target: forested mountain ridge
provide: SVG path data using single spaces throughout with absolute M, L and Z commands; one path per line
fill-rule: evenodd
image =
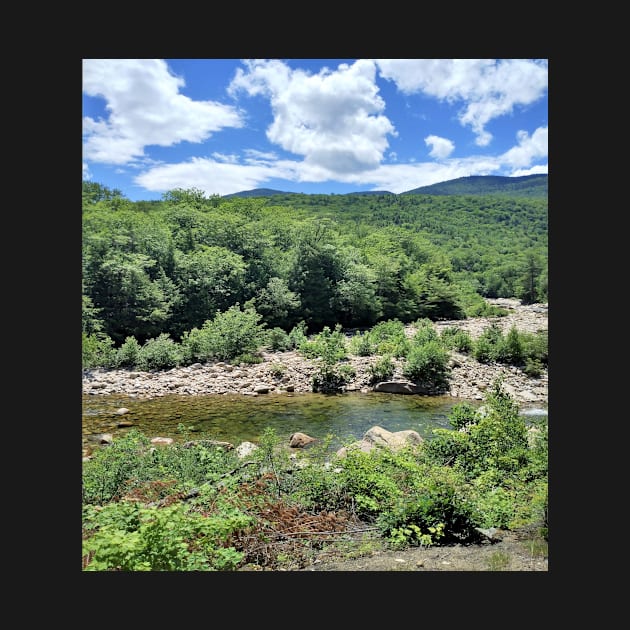
M 431 195 L 501 195 L 513 197 L 540 198 L 548 198 L 548 174 L 536 174 L 519 177 L 491 176 L 468 176 L 417 188 L 399 194 L 404 195 L 420 194 Z M 266 197 L 278 195 L 288 196 L 301 194 L 261 188 L 247 191 L 243 191 L 223 196 L 223 198 L 246 197 Z M 345 194 L 341 196 L 356 195 L 396 195 L 388 191 L 362 191 Z
M 83 182 L 83 333 L 104 334 L 120 345 L 130 335 L 142 342 L 165 333 L 176 339 L 217 315 L 233 308 L 251 308 L 269 329 L 277 327 L 288 332 L 302 321 L 312 333 L 338 323 L 345 328 L 367 327 L 394 318 L 407 323 L 425 317 L 435 321 L 479 315 L 485 306 L 484 297 L 519 297 L 524 303 L 547 302 L 547 199 L 510 198 L 497 195 L 327 195 L 279 194 L 268 197 L 237 198 L 208 197 L 201 191 L 176 189 L 164 194 L 162 201 L 132 201 L 96 183 Z
M 402 193 L 404 195 L 419 194 L 442 195 L 503 195 L 513 197 L 542 198 L 548 198 L 548 174 L 535 174 L 518 177 L 490 176 L 469 176 L 421 187 Z

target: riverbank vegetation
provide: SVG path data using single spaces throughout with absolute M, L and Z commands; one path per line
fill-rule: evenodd
M 291 454 L 269 427 L 252 453 L 243 457 L 210 440 L 186 441 L 154 447 L 145 436 L 134 430 L 97 451 L 83 466 L 83 539 L 82 568 L 86 571 L 217 571 L 303 569 L 322 553 L 339 557 L 356 557 L 374 550 L 480 543 L 489 531 L 533 527 L 540 542 L 547 540 L 547 419 L 543 416 L 528 427 L 514 402 L 497 380 L 481 407 L 474 408 L 465 403 L 454 406 L 449 417 L 451 429 L 435 429 L 433 437 L 414 447 L 409 446 L 396 452 L 378 447 L 367 453 L 348 445 L 345 457 L 330 452 L 327 441 Z
M 306 324 L 302 321 L 288 333 L 279 328 L 269 330 L 260 321 L 261 317 L 251 306 L 242 310 L 237 304 L 197 328 L 183 334 L 181 342 L 176 342 L 164 333 L 141 344 L 132 335 L 119 347 L 115 349 L 112 339 L 83 334 L 83 368 L 123 368 L 147 371 L 168 369 L 200 362 L 227 361 L 236 364 L 250 364 L 262 361 L 261 352 L 295 350 L 306 358 L 317 360 L 318 369 L 312 380 L 312 391 L 317 392 L 341 391 L 354 375 L 347 361 L 349 355 L 378 357 L 370 369 L 372 384 L 392 379 L 395 369 L 394 357 L 401 362 L 403 376 L 421 386 L 429 393 L 438 393 L 448 390 L 449 362 L 451 350 L 467 354 L 482 363 L 496 363 L 515 366 L 531 377 L 537 378 L 548 365 L 548 339 L 546 330 L 534 333 L 520 331 L 513 327 L 505 334 L 496 323 L 490 323 L 476 340 L 458 326 L 449 326 L 438 333 L 429 319 L 424 318 L 407 327 L 399 320 L 382 321 L 369 329 L 346 335 L 338 323 L 332 331 L 327 325 L 320 333 L 308 336 Z

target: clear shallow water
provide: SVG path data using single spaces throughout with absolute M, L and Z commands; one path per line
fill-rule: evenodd
M 112 433 L 115 437 L 129 431 L 128 427 L 118 428 L 119 422 L 129 422 L 148 437 L 170 437 L 177 441 L 203 438 L 230 442 L 236 446 L 243 441 L 258 443 L 265 429 L 272 426 L 279 437 L 287 440 L 292 433 L 301 432 L 315 438 L 322 439 L 329 435 L 334 436 L 332 446 L 336 447 L 361 438 L 366 431 L 377 424 L 388 431 L 415 430 L 424 438 L 430 438 L 433 427 L 449 428 L 448 415 L 453 405 L 464 402 L 459 398 L 358 392 L 335 395 L 305 393 L 252 396 L 238 395 L 213 395 L 191 396 L 169 395 L 146 400 L 120 395 L 83 395 L 83 413 L 82 428 L 84 443 L 90 434 Z M 130 410 L 121 416 L 115 413 L 121 406 Z M 179 430 L 180 423 L 187 429 L 186 434 Z M 466 401 L 476 406 L 482 403 L 478 401 Z M 546 414 L 546 409 L 536 412 Z

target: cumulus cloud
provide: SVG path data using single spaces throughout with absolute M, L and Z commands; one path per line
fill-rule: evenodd
M 429 155 L 437 159 L 445 159 L 452 153 L 455 147 L 452 141 L 435 135 L 429 135 L 424 140 L 426 145 L 432 148 L 430 149 Z
M 477 146 L 487 146 L 493 137 L 485 128 L 489 121 L 512 112 L 515 107 L 533 104 L 545 95 L 548 82 L 548 60 L 508 59 L 377 59 L 376 63 L 382 77 L 394 82 L 399 90 L 406 94 L 421 93 L 454 104 L 463 104 L 457 116 L 461 124 L 470 127 L 476 135 Z
M 236 192 L 260 187 L 262 183 L 276 177 L 292 180 L 298 180 L 295 170 L 296 165 L 289 162 L 265 162 L 261 159 L 258 163 L 250 164 L 236 164 L 231 161 L 219 161 L 206 158 L 194 158 L 184 163 L 159 165 L 135 177 L 134 182 L 146 189 L 155 192 L 164 192 L 177 188 L 195 188 L 203 191 L 208 195 L 224 195 Z
M 210 101 L 195 101 L 179 92 L 186 85 L 183 79 L 172 74 L 162 59 L 84 59 L 83 64 L 83 92 L 90 96 L 101 97 L 106 101 L 107 118 L 96 120 L 90 117 L 83 118 L 84 158 L 97 162 L 113 164 L 124 164 L 143 157 L 146 145 L 170 146 L 185 141 L 196 143 L 204 141 L 214 132 L 227 127 L 241 127 L 243 123 L 240 113 L 234 107 Z
M 537 128 L 531 136 L 525 131 L 520 130 L 517 134 L 518 144 L 506 152 L 501 156 L 501 161 L 514 169 L 519 168 L 528 167 L 532 162 L 548 157 L 548 127 Z
M 244 145 L 227 143 L 205 148 L 204 155 L 166 164 L 163 152 L 152 158 L 144 152 L 150 146 L 173 146 L 181 142 L 202 143 L 216 132 L 245 126 L 244 110 L 211 101 L 194 101 L 183 94 L 184 80 L 173 74 L 163 60 L 84 60 L 84 93 L 105 99 L 105 116 L 84 117 L 84 179 L 89 178 L 89 163 L 95 161 L 144 170 L 132 181 L 151 192 L 165 192 L 174 188 L 195 188 L 210 194 L 224 195 L 253 188 L 265 187 L 278 180 L 315 183 L 338 182 L 373 190 L 387 190 L 396 193 L 464 176 L 497 174 L 513 176 L 547 172 L 547 127 L 516 133 L 514 146 L 500 155 L 451 158 L 456 144 L 439 134 L 423 135 L 431 161 L 417 162 L 419 156 L 409 155 L 402 164 L 396 147 L 389 148 L 389 140 L 399 134 L 385 112 L 385 104 L 376 82 L 376 70 L 405 94 L 419 93 L 458 106 L 457 121 L 475 132 L 477 145 L 486 146 L 492 138 L 485 126 L 490 120 L 535 103 L 546 91 L 547 65 L 543 60 L 360 60 L 321 70 L 317 73 L 291 68 L 281 60 L 246 60 L 237 70 L 225 93 L 233 98 L 256 97 L 268 101 L 271 118 L 265 137 L 277 148 L 293 154 L 296 159 L 284 159 L 265 143 Z M 253 128 L 244 132 L 242 138 L 252 138 Z M 430 117 L 419 111 L 418 116 L 430 124 Z
M 269 140 L 287 151 L 303 157 L 307 166 L 342 175 L 377 168 L 388 146 L 387 135 L 397 135 L 393 124 L 382 113 L 385 107 L 375 80 L 376 67 L 371 60 L 359 60 L 352 64 L 340 64 L 336 70 L 324 68 L 316 75 L 300 69 L 292 70 L 283 62 L 276 60 L 247 60 L 244 69 L 239 69 L 228 90 L 230 94 L 236 95 L 242 91 L 251 96 L 263 95 L 269 98 L 274 119 L 266 133 Z

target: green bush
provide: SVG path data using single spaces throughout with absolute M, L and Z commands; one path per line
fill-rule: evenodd
M 413 324 L 416 330 L 412 340 L 414 345 L 423 345 L 430 341 L 439 341 L 439 336 L 432 322 L 427 318 L 420 318 Z
M 107 504 L 100 512 L 89 511 L 83 520 L 93 533 L 83 541 L 83 556 L 87 561 L 84 571 L 199 571 L 234 570 L 244 555 L 227 544 L 231 534 L 252 524 L 254 519 L 243 514 L 235 514 L 220 516 L 204 516 L 192 510 L 189 506 L 179 503 L 160 508 L 142 506 L 133 501 Z
M 449 424 L 456 430 L 461 429 L 476 422 L 477 420 L 477 408 L 467 402 L 455 404 L 451 409 L 448 415 Z
M 478 527 L 485 528 L 495 527 L 500 528 L 509 529 L 516 513 L 515 511 L 516 503 L 513 490 L 492 484 L 489 488 L 483 484 L 483 478 L 479 477 L 476 481 L 476 486 L 480 486 L 472 496 L 474 505 L 475 519 Z
M 324 364 L 328 366 L 334 365 L 338 361 L 347 358 L 346 338 L 342 331 L 341 325 L 337 324 L 332 332 L 328 326 L 325 326 L 320 333 L 311 340 L 307 340 L 302 342 L 299 347 L 299 351 L 308 358 L 321 358 Z
M 116 365 L 119 367 L 128 367 L 132 368 L 137 367 L 140 363 L 140 357 L 142 350 L 140 344 L 133 336 L 129 336 L 122 345 L 118 348 L 116 356 Z
M 485 364 L 497 361 L 499 360 L 501 346 L 503 342 L 503 334 L 501 328 L 494 322 L 483 330 L 481 334 L 477 339 L 474 345 L 472 356 L 478 361 Z
M 522 341 L 524 356 L 533 363 L 537 362 L 546 367 L 548 363 L 548 332 L 546 329 L 535 334 L 527 333 L 522 333 Z
M 369 331 L 368 336 L 370 343 L 375 346 L 375 353 L 381 355 L 390 354 L 397 357 L 406 356 L 408 348 L 408 340 L 405 333 L 405 327 L 403 323 L 397 319 L 379 322 Z
M 338 392 L 354 377 L 355 373 L 354 368 L 346 365 L 342 366 L 333 366 L 323 363 L 311 379 L 312 391 L 316 393 L 334 393 Z
M 438 391 L 442 391 L 448 389 L 448 377 L 450 373 L 450 369 L 448 364 L 449 358 L 449 353 L 439 341 L 429 341 L 422 345 L 413 345 L 406 360 L 403 370 L 403 375 L 413 381 L 421 384 L 425 387 Z
M 401 491 L 388 471 L 393 467 L 389 464 L 388 455 L 379 449 L 371 454 L 350 448 L 346 456 L 338 461 L 341 469 L 339 480 L 354 512 L 361 518 L 372 520 L 383 510 L 389 511 L 400 496 Z
M 370 356 L 374 354 L 376 350 L 376 347 L 374 343 L 370 341 L 369 332 L 362 333 L 357 330 L 350 340 L 349 347 L 350 352 L 356 356 Z
M 391 355 L 385 355 L 376 360 L 368 369 L 370 376 L 370 384 L 374 385 L 376 383 L 390 380 L 393 376 L 395 372 L 395 365 L 392 359 Z
M 491 390 L 486 397 L 486 403 L 482 409 L 478 410 L 478 422 L 470 427 L 469 433 L 472 456 L 471 460 L 470 471 L 475 476 L 486 470 L 493 468 L 508 474 L 513 473 L 526 466 L 529 458 L 528 452 L 527 431 L 525 421 L 519 414 L 518 406 L 510 396 L 502 388 L 502 378 L 497 378 L 494 383 Z
M 267 341 L 268 347 L 271 352 L 284 351 L 291 350 L 293 347 L 293 343 L 287 332 L 277 326 L 268 331 L 268 336 Z
M 254 357 L 260 347 L 266 343 L 268 338 L 268 333 L 265 329 L 266 324 L 260 324 L 261 316 L 251 306 L 247 306 L 242 311 L 238 303 L 223 312 L 218 312 L 213 320 L 206 320 L 201 329 L 194 329 L 182 336 L 182 344 L 185 348 L 183 354 L 187 357 L 194 357 L 198 360 L 219 360 L 226 361 L 240 359 L 244 356 Z
M 145 455 L 150 445 L 149 439 L 132 427 L 127 434 L 114 440 L 112 444 L 107 445 L 95 451 L 92 459 L 83 463 L 82 487 L 83 503 L 88 504 L 102 504 L 119 498 L 135 484 L 139 484 L 155 478 L 146 462 Z
M 523 369 L 524 373 L 531 378 L 538 378 L 542 375 L 544 368 L 543 364 L 539 360 L 534 358 L 528 357 L 525 361 L 525 365 Z
M 102 333 L 88 334 L 84 332 L 82 334 L 82 368 L 86 369 L 102 367 L 103 368 L 114 367 L 116 363 L 116 351 L 114 348 L 114 341 L 108 336 Z
M 443 344 L 449 349 L 464 353 L 469 353 L 473 350 L 474 343 L 471 336 L 467 331 L 454 327 L 448 327 L 443 329 L 440 338 Z
M 377 523 L 383 536 L 390 539 L 395 546 L 418 545 L 429 545 L 438 542 L 445 544 L 456 542 L 471 542 L 478 539 L 479 535 L 474 529 L 476 525 L 473 507 L 467 499 L 463 479 L 456 470 L 446 467 L 424 467 L 419 467 L 414 486 L 401 495 L 391 509 L 382 511 L 377 518 Z
M 307 340 L 307 324 L 303 321 L 301 321 L 297 324 L 296 324 L 288 334 L 289 340 L 291 344 L 291 349 L 298 349 L 303 342 Z
M 466 433 L 440 428 L 435 428 L 432 433 L 431 439 L 424 444 L 424 455 L 429 463 L 440 466 L 466 466 L 470 460 L 471 454 L 470 438 Z
M 524 360 L 524 350 L 521 335 L 515 327 L 513 326 L 508 332 L 506 336 L 500 341 L 498 349 L 497 361 L 505 364 L 519 366 L 523 364 Z
M 167 333 L 162 333 L 157 337 L 146 341 L 141 348 L 137 358 L 137 365 L 138 369 L 146 371 L 167 369 L 175 367 L 181 364 L 182 360 L 182 353 L 179 345 L 174 342 Z

